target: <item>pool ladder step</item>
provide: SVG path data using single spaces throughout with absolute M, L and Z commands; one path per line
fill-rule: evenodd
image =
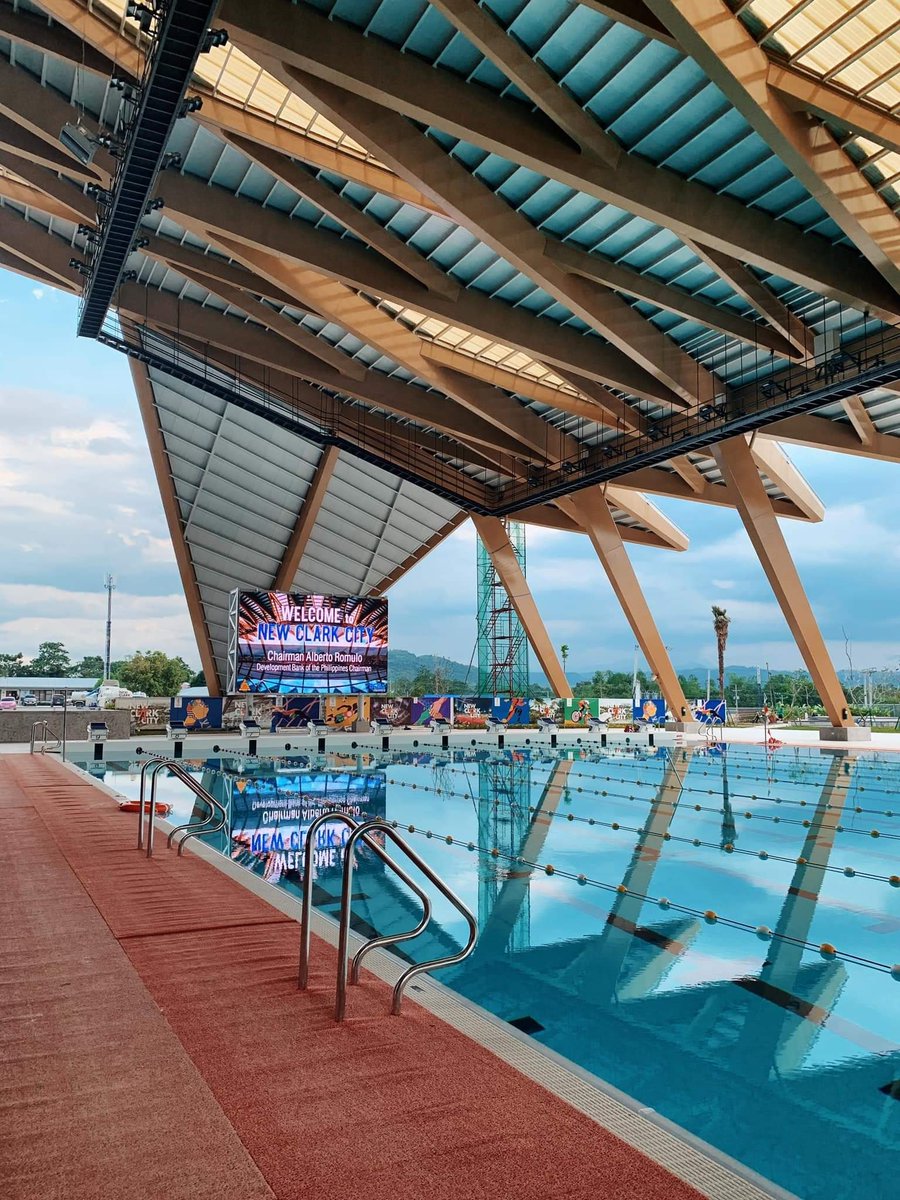
M 362 960 L 372 950 L 415 938 L 425 930 L 431 918 L 431 903 L 427 894 L 387 852 L 373 834 L 390 839 L 464 917 L 469 931 L 467 941 L 460 951 L 407 967 L 393 988 L 391 1014 L 398 1015 L 404 992 L 411 980 L 421 973 L 451 966 L 466 959 L 474 949 L 478 934 L 477 921 L 469 909 L 424 859 L 416 853 L 389 822 L 377 817 L 360 823 L 341 810 L 324 812 L 312 822 L 307 832 L 305 846 L 298 987 L 303 991 L 308 987 L 311 931 L 313 859 L 316 833 L 325 824 L 339 822 L 349 827 L 351 832 L 343 848 L 344 853 L 340 911 L 335 1021 L 341 1022 L 345 1018 L 348 975 L 351 984 L 358 983 Z M 422 903 L 423 915 L 411 930 L 369 938 L 348 963 L 355 846 L 360 841 L 386 864 Z

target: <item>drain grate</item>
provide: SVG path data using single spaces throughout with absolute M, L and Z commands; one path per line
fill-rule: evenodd
M 896 1100 L 900 1100 L 900 1080 L 894 1080 L 880 1087 L 879 1091 Z
M 509 1021 L 508 1023 L 523 1032 L 530 1035 L 543 1031 L 545 1027 L 529 1014 Z

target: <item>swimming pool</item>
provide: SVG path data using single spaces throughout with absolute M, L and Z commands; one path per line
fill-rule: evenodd
M 498 751 L 495 744 L 462 751 L 319 757 L 301 754 L 266 760 L 218 756 L 186 764 L 230 810 L 230 830 L 218 837 L 218 848 L 274 884 L 299 893 L 304 828 L 329 806 L 394 821 L 479 917 L 480 939 L 471 959 L 438 975 L 443 983 L 805 1200 L 894 1196 L 900 1134 L 900 981 L 890 972 L 900 953 L 900 756 L 783 748 L 771 753 L 747 746 L 649 751 Z M 360 931 L 384 933 L 408 927 L 416 903 L 374 857 L 363 855 L 354 879 L 354 923 Z M 316 846 L 314 901 L 325 913 L 337 913 L 343 831 L 326 825 Z M 455 950 L 465 937 L 465 924 L 451 906 L 436 896 L 432 926 L 417 942 L 404 944 L 405 957 L 420 961 Z M 137 795 L 137 761 L 84 764 L 123 794 Z M 160 779 L 161 795 L 176 806 L 173 818 L 188 819 L 194 799 L 175 780 Z

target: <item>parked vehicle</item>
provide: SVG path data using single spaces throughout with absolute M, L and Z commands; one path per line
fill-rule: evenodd
M 63 694 L 53 694 L 51 700 L 51 708 L 61 707 L 65 707 L 65 698 Z
M 17 707 L 17 701 L 15 696 L 9 695 L 0 696 L 0 711 L 15 711 Z
M 19 698 L 19 702 L 24 706 L 36 706 L 38 702 L 36 695 L 32 693 L 25 693 Z
M 111 703 L 120 698 L 127 698 L 132 696 L 132 692 L 128 689 L 119 686 L 114 683 L 104 683 L 96 690 L 97 694 L 97 701 L 96 705 L 91 705 L 89 699 L 88 706 L 93 707 L 105 708 L 107 704 Z
M 70 694 L 69 699 L 70 706 L 77 708 L 85 708 L 89 694 L 87 691 L 75 691 Z

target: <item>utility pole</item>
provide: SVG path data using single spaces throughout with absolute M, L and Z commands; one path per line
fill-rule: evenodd
M 111 667 L 111 622 L 112 594 L 116 586 L 113 576 L 108 572 L 104 582 L 104 586 L 107 592 L 107 612 L 104 670 L 104 679 L 109 679 Z

